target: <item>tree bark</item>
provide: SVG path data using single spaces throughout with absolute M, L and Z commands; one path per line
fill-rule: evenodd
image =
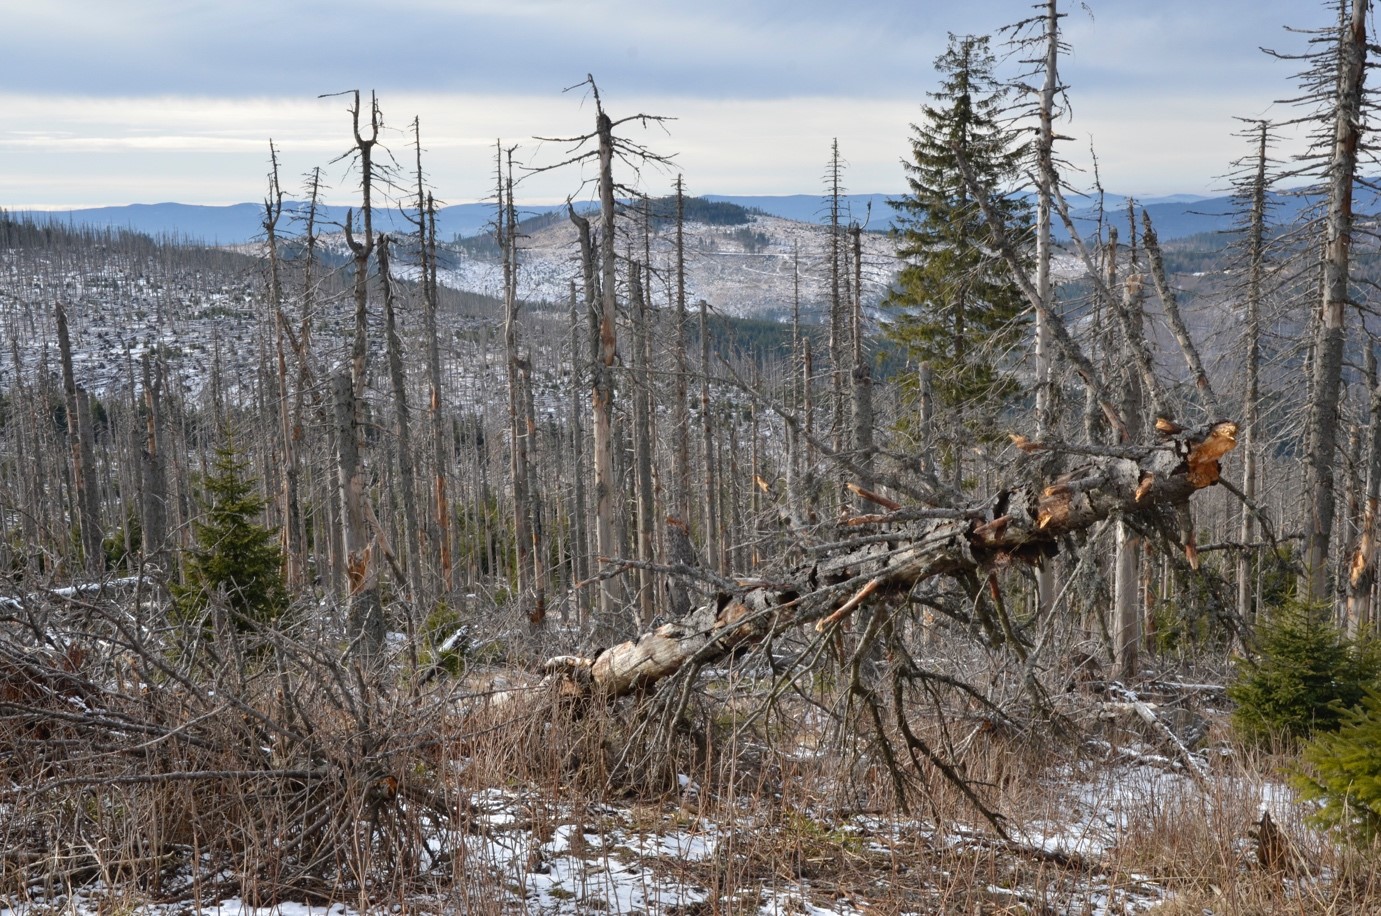
M 707 567 L 718 573 L 723 567 L 720 551 L 720 502 L 718 498 L 718 479 L 714 472 L 716 462 L 710 389 L 709 362 L 710 349 L 708 315 L 708 304 L 703 298 L 699 304 L 699 325 L 701 353 L 700 368 L 701 435 L 704 464 L 704 487 L 702 536 Z
M 1366 373 L 1370 397 L 1369 433 L 1365 466 L 1365 496 L 1348 574 L 1346 623 L 1349 635 L 1355 637 L 1374 632 L 1373 598 L 1377 580 L 1376 565 L 1378 513 L 1381 509 L 1381 384 L 1378 380 L 1377 362 L 1374 350 L 1369 347 L 1366 362 Z
M 347 214 L 345 228 L 346 241 L 353 257 L 354 332 L 348 370 L 336 378 L 336 419 L 340 492 L 342 499 L 342 538 L 349 598 L 348 617 L 353 650 L 364 662 L 376 662 L 382 652 L 386 629 L 366 521 L 372 513 L 365 507 L 368 497 L 364 459 L 364 432 L 363 401 L 367 371 L 368 287 L 369 262 L 376 245 L 372 222 L 373 151 L 377 141 L 381 118 L 377 104 L 371 101 L 370 137 L 361 135 L 359 93 L 355 91 L 352 112 L 355 147 L 360 159 L 361 185 L 360 238 L 354 237 L 352 214 Z
M 1036 429 L 1038 438 L 1051 436 L 1054 428 L 1054 397 L 1052 344 L 1047 315 L 1053 312 L 1054 298 L 1051 271 L 1054 246 L 1051 220 L 1052 200 L 1051 189 L 1058 180 L 1055 170 L 1053 153 L 1055 136 L 1054 125 L 1056 99 L 1060 88 L 1058 74 L 1060 42 L 1058 0 L 1046 0 L 1043 77 L 1038 110 L 1037 144 L 1036 269 L 1035 292 L 1043 306 L 1036 309 L 1034 351 L 1036 394 Z M 1037 604 L 1041 613 L 1050 610 L 1055 594 L 1054 566 L 1046 563 L 1037 568 Z
M 674 387 L 673 420 L 675 431 L 674 461 L 675 489 L 674 501 L 676 516 L 684 522 L 692 519 L 690 441 L 688 354 L 684 241 L 684 190 L 682 178 L 678 176 L 676 184 L 676 228 L 675 245 L 676 295 L 675 308 Z
M 577 583 L 585 582 L 590 575 L 587 525 L 587 497 L 586 493 L 584 433 L 580 392 L 584 372 L 581 357 L 581 332 L 583 324 L 575 285 L 572 281 L 569 290 L 569 307 L 571 359 L 570 367 L 571 383 L 568 390 L 570 399 L 568 430 L 571 452 L 572 476 L 572 502 L 570 512 L 570 545 L 572 579 Z M 575 588 L 574 592 L 577 620 L 584 624 L 588 605 L 585 589 Z
M 537 591 L 533 573 L 533 517 L 529 486 L 531 477 L 529 452 L 532 441 L 527 429 L 524 390 L 524 382 L 528 368 L 518 346 L 518 318 L 516 221 L 512 199 L 512 177 L 505 181 L 502 147 L 497 150 L 497 239 L 502 258 L 504 293 L 504 344 L 507 380 L 510 474 L 515 546 L 515 577 L 517 593 L 533 629 L 540 627 L 543 621 L 544 608 L 540 613 L 536 603 Z
M 1260 120 L 1249 135 L 1257 142 L 1249 180 L 1239 192 L 1249 206 L 1245 236 L 1247 278 L 1244 292 L 1243 317 L 1242 493 L 1246 496 L 1240 519 L 1239 538 L 1242 545 L 1236 560 L 1238 618 L 1250 627 L 1256 621 L 1256 594 L 1252 577 L 1251 546 L 1255 538 L 1256 519 L 1253 509 L 1257 496 L 1257 449 L 1260 390 L 1261 340 L 1261 312 L 1266 265 L 1266 207 L 1269 124 Z
M 615 231 L 615 203 L 612 169 L 614 154 L 613 125 L 601 106 L 597 111 L 600 216 L 599 265 L 601 275 L 599 324 L 593 364 L 592 401 L 594 449 L 596 535 L 597 561 L 602 564 L 621 553 L 615 514 L 614 431 L 614 367 L 617 357 L 617 289 Z M 601 579 L 597 626 L 601 633 L 612 636 L 626 632 L 623 607 L 625 592 L 621 578 L 614 576 Z
M 633 369 L 636 386 L 632 394 L 633 410 L 634 467 L 636 484 L 637 529 L 637 557 L 641 565 L 637 571 L 639 616 L 641 626 L 650 623 L 655 613 L 656 584 L 651 568 L 655 561 L 655 501 L 653 477 L 652 381 L 649 356 L 649 311 L 640 264 L 633 263 L 629 271 L 630 308 L 634 322 Z
M 146 351 L 142 358 L 143 391 L 145 411 L 145 441 L 141 457 L 141 508 L 142 548 L 145 564 L 151 563 L 158 567 L 165 576 L 172 572 L 163 566 L 162 560 L 166 549 L 167 527 L 167 485 L 161 445 L 163 434 L 162 424 L 163 412 L 161 401 L 162 373 L 160 365 L 156 379 L 150 354 Z
M 1362 111 L 1368 47 L 1366 26 L 1367 0 L 1352 0 L 1350 18 L 1342 35 L 1338 53 L 1338 96 L 1334 111 L 1334 139 L 1328 174 L 1329 186 L 1324 248 L 1323 287 L 1318 338 L 1319 348 L 1314 361 L 1309 443 L 1310 486 L 1310 521 L 1305 559 L 1306 571 L 1304 595 L 1309 600 L 1324 602 L 1330 600 L 1329 560 L 1336 508 L 1334 468 L 1338 436 L 1340 392 L 1345 338 L 1345 308 L 1350 297 L 1350 249 L 1353 226 L 1353 193 L 1361 134 L 1366 121 Z
M 83 568 L 88 576 L 98 577 L 104 569 L 103 535 L 100 520 L 91 418 L 85 407 L 88 402 L 76 384 L 66 310 L 59 301 L 54 306 L 64 392 L 76 519 L 82 550 Z
M 402 543 L 407 552 L 406 565 L 409 580 L 407 587 L 415 608 L 422 584 L 422 552 L 420 515 L 417 504 L 416 476 L 411 431 L 411 410 L 407 395 L 407 385 L 401 342 L 397 329 L 395 299 L 390 271 L 391 238 L 381 234 L 378 240 L 378 265 L 384 309 L 386 349 L 394 406 L 395 433 L 397 441 L 399 484 L 401 490 L 405 530 Z

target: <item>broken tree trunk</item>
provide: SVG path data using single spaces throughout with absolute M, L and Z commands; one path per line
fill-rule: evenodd
M 1234 447 L 1237 423 L 1222 421 L 1193 430 L 1181 431 L 1157 445 L 1114 449 L 1048 484 L 1015 484 L 973 509 L 954 512 L 950 517 L 921 519 L 904 509 L 866 519 L 889 530 L 887 541 L 823 553 L 779 579 L 741 582 L 738 594 L 722 595 L 679 619 L 589 657 L 562 656 L 546 662 L 547 672 L 579 689 L 615 696 L 646 688 L 691 664 L 705 664 L 790 627 L 814 622 L 821 630 L 842 620 L 866 602 L 901 598 L 926 579 L 943 575 L 964 575 L 1020 561 L 1029 563 L 1058 552 L 1061 539 L 1113 516 L 1136 517 L 1141 525 L 1178 533 L 1191 494 L 1219 480 L 1219 459 Z M 1021 447 L 1028 451 L 1043 447 L 1022 439 Z

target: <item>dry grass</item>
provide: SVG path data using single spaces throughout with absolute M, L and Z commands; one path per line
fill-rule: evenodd
M 1201 782 L 1167 759 L 1163 773 L 1148 763 L 1155 739 L 1133 721 L 1104 716 L 1099 695 L 1080 688 L 1060 696 L 1061 734 L 1033 713 L 1023 688 L 1006 685 L 1002 658 L 941 646 L 970 682 L 995 684 L 981 700 L 940 680 L 908 679 L 862 694 L 829 666 L 769 666 L 755 656 L 617 703 L 576 701 L 535 688 L 514 668 L 424 683 L 397 667 L 373 675 L 343 662 L 328 633 L 279 632 L 216 640 L 215 651 L 187 652 L 183 633 L 137 628 L 92 605 L 80 633 L 59 647 L 23 637 L 52 627 L 9 628 L 0 647 L 0 899 L 58 902 L 98 885 L 108 889 L 107 904 L 239 897 L 259 905 L 287 900 L 495 914 L 514 911 L 540 881 L 556 899 L 614 900 L 591 879 L 561 884 L 551 877 L 561 862 L 579 862 L 582 873 L 637 871 L 646 885 L 697 889 L 668 913 L 747 913 L 786 901 L 878 913 L 1039 913 L 1148 911 L 1163 913 L 1381 913 L 1374 860 L 1340 848 L 1304 827 L 1288 801 L 1276 806 L 1293 851 L 1289 869 L 1262 868 L 1251 836 L 1263 798 L 1278 798 L 1280 761 L 1230 751 Z M 714 855 L 691 856 L 637 843 L 637 837 L 705 838 Z M 1002 836 L 979 812 L 979 803 L 1001 814 Z M 1203 707 L 1214 741 L 1222 711 Z M 952 768 L 943 773 L 918 745 Z

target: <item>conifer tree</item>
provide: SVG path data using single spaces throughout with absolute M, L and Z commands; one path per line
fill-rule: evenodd
M 246 471 L 250 463 L 239 455 L 231 441 L 218 445 L 212 467 L 203 483 L 202 516 L 192 522 L 196 545 L 187 555 L 185 584 L 173 587 L 177 616 L 186 621 L 198 621 L 213 603 L 224 606 L 237 629 L 278 619 L 289 605 L 283 570 L 283 557 L 275 532 L 259 523 L 266 505 Z
M 1025 301 L 1011 275 L 1011 267 L 994 253 L 984 208 L 973 196 L 958 164 L 961 155 L 982 187 L 992 189 L 989 209 L 1004 221 L 1007 238 L 1021 238 L 1030 232 L 1030 203 L 1007 192 L 1017 177 L 1025 148 L 1002 118 L 1008 90 L 993 77 L 994 59 L 987 36 L 950 36 L 949 48 L 935 61 L 942 78 L 913 133 L 911 160 L 904 163 L 910 191 L 891 203 L 900 212 L 895 228 L 906 263 L 885 303 L 896 315 L 888 334 L 905 347 L 914 363 L 929 365 L 935 394 L 944 406 L 970 405 L 990 410 L 1015 390 L 1014 376 L 1004 369 L 1004 355 L 1023 338 Z
M 1273 740 L 1292 742 L 1339 728 L 1347 711 L 1361 701 L 1367 688 L 1376 681 L 1378 670 L 1377 654 L 1368 643 L 1350 643 L 1331 621 L 1327 607 L 1288 601 L 1257 631 L 1257 657 L 1243 666 L 1227 694 L 1237 704 L 1232 717 L 1237 730 L 1247 740 L 1263 744 Z
M 1381 835 L 1381 694 L 1374 689 L 1366 695 L 1360 706 L 1345 713 L 1339 730 L 1318 734 L 1303 750 L 1311 772 L 1299 776 L 1295 781 L 1303 799 L 1320 803 L 1311 819 L 1320 826 L 1336 829 L 1344 836 L 1362 846 L 1372 845 Z

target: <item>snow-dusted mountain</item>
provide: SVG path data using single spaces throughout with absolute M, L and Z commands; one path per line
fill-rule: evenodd
M 688 305 L 703 299 L 721 313 L 741 317 L 788 319 L 797 300 L 804 316 L 817 317 L 831 298 L 831 231 L 827 226 L 758 213 L 743 213 L 743 224 L 719 225 L 688 220 L 683 228 Z M 529 302 L 566 303 L 572 281 L 580 288 L 583 281 L 578 258 L 578 238 L 574 225 L 567 219 L 548 219 L 526 232 L 520 241 L 518 295 Z M 453 288 L 494 296 L 502 294 L 502 267 L 491 245 L 463 244 L 450 247 L 439 280 Z M 675 296 L 675 233 L 668 225 L 645 240 L 640 237 L 619 239 L 620 254 L 633 247 L 633 258 L 653 264 L 653 276 L 644 283 L 653 306 L 671 305 Z M 872 307 L 882 296 L 899 266 L 891 237 L 881 233 L 861 233 L 863 302 Z M 840 243 L 850 245 L 849 235 L 844 232 Z
M 127 229 L 157 237 L 184 239 L 216 245 L 245 244 L 263 236 L 263 207 L 253 202 L 222 206 L 157 203 L 45 212 L 11 211 L 15 215 L 77 227 Z M 1225 229 L 1231 224 L 1232 203 L 1225 197 L 1211 198 L 1182 194 L 1136 200 L 1150 211 L 1163 240 Z M 723 202 L 803 223 L 822 223 L 827 208 L 820 194 L 791 195 L 705 195 L 704 200 Z M 468 203 L 442 207 L 438 212 L 438 235 L 445 239 L 474 236 L 491 230 L 496 209 L 492 203 Z M 842 200 L 847 222 L 854 219 L 870 230 L 883 231 L 889 228 L 895 215 L 887 194 L 846 194 Z M 374 214 L 378 228 L 402 234 L 413 230 L 405 215 L 396 207 L 381 207 Z M 318 217 L 323 232 L 344 220 L 349 206 L 322 205 Z M 1295 212 L 1307 198 L 1281 192 L 1272 199 L 1282 218 Z M 1099 202 L 1087 196 L 1071 195 L 1069 201 L 1077 218 L 1087 220 Z M 564 204 L 527 204 L 519 204 L 520 218 L 564 210 Z M 1125 208 L 1126 197 L 1109 193 L 1101 202 L 1110 212 Z M 285 213 L 280 231 L 292 232 L 290 213 Z M 1055 226 L 1056 235 L 1063 235 L 1063 226 Z

